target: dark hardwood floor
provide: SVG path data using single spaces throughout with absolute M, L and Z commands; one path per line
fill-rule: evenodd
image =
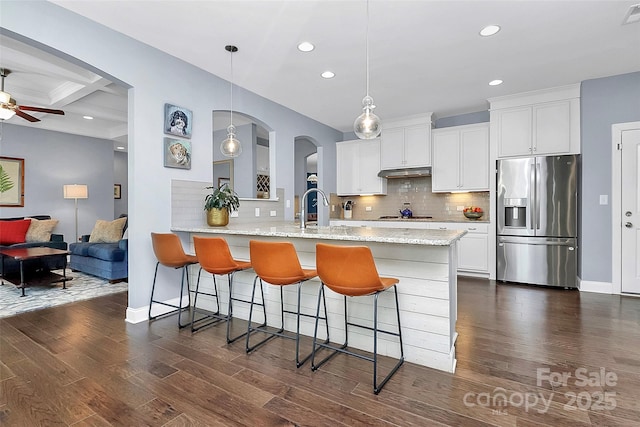
M 498 284 L 486 280 L 459 278 L 457 369 L 454 375 L 405 363 L 377 397 L 371 392 L 371 363 L 340 355 L 313 374 L 308 365 L 295 369 L 293 341 L 277 339 L 247 356 L 242 341 L 226 346 L 224 326 L 207 328 L 193 335 L 187 330 L 178 331 L 174 315 L 154 322 L 134 325 L 125 323 L 126 292 L 7 318 L 0 320 L 0 426 L 112 426 L 278 426 L 283 425 L 334 426 L 410 425 L 509 426 L 638 426 L 640 422 L 640 298 L 593 294 L 546 288 Z M 386 360 L 382 367 L 389 367 L 393 361 Z

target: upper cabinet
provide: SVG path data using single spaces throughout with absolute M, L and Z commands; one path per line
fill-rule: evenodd
M 377 176 L 380 169 L 380 139 L 372 139 L 370 140 L 358 140 L 339 142 L 336 145 L 337 161 L 336 160 L 337 178 L 337 195 L 387 194 L 387 180 Z
M 432 192 L 468 191 L 489 191 L 489 123 L 484 123 L 470 125 L 458 126 L 433 130 L 432 134 L 433 154 L 432 177 Z
M 431 113 L 396 120 L 384 122 L 381 140 L 381 169 L 396 169 L 431 166 Z
M 544 90 L 490 99 L 491 137 L 495 142 L 497 149 L 497 158 L 539 155 L 570 154 L 580 154 L 580 86 L 577 84 Z

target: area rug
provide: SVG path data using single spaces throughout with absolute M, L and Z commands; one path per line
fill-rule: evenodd
M 128 282 L 122 282 L 111 284 L 106 280 L 79 272 L 67 270 L 67 276 L 74 278 L 66 283 L 66 289 L 63 289 L 61 283 L 39 286 L 31 286 L 26 288 L 26 297 L 21 297 L 21 290 L 12 284 L 5 281 L 0 287 L 0 318 L 12 316 L 24 312 L 36 310 L 88 299 L 113 293 L 125 291 L 128 289 Z M 56 273 L 62 274 L 61 270 Z

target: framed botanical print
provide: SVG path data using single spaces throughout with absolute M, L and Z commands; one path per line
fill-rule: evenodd
M 191 138 L 192 122 L 192 114 L 191 110 L 166 103 L 165 105 L 164 126 L 164 133 L 166 134 L 173 135 L 188 139 Z
M 0 206 L 5 207 L 24 207 L 24 159 L 7 157 L 0 157 Z
M 169 138 L 164 138 L 164 166 L 166 167 L 186 169 L 191 169 L 191 142 L 187 140 L 181 140 Z

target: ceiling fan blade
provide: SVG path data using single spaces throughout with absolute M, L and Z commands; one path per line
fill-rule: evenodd
M 18 109 L 13 110 L 15 111 L 16 115 L 31 122 L 37 122 L 41 120 L 21 111 Z
M 65 114 L 64 111 L 55 109 L 50 109 L 37 107 L 25 106 L 21 106 L 23 105 L 17 107 L 21 110 L 28 111 L 42 112 L 45 113 L 63 115 Z

